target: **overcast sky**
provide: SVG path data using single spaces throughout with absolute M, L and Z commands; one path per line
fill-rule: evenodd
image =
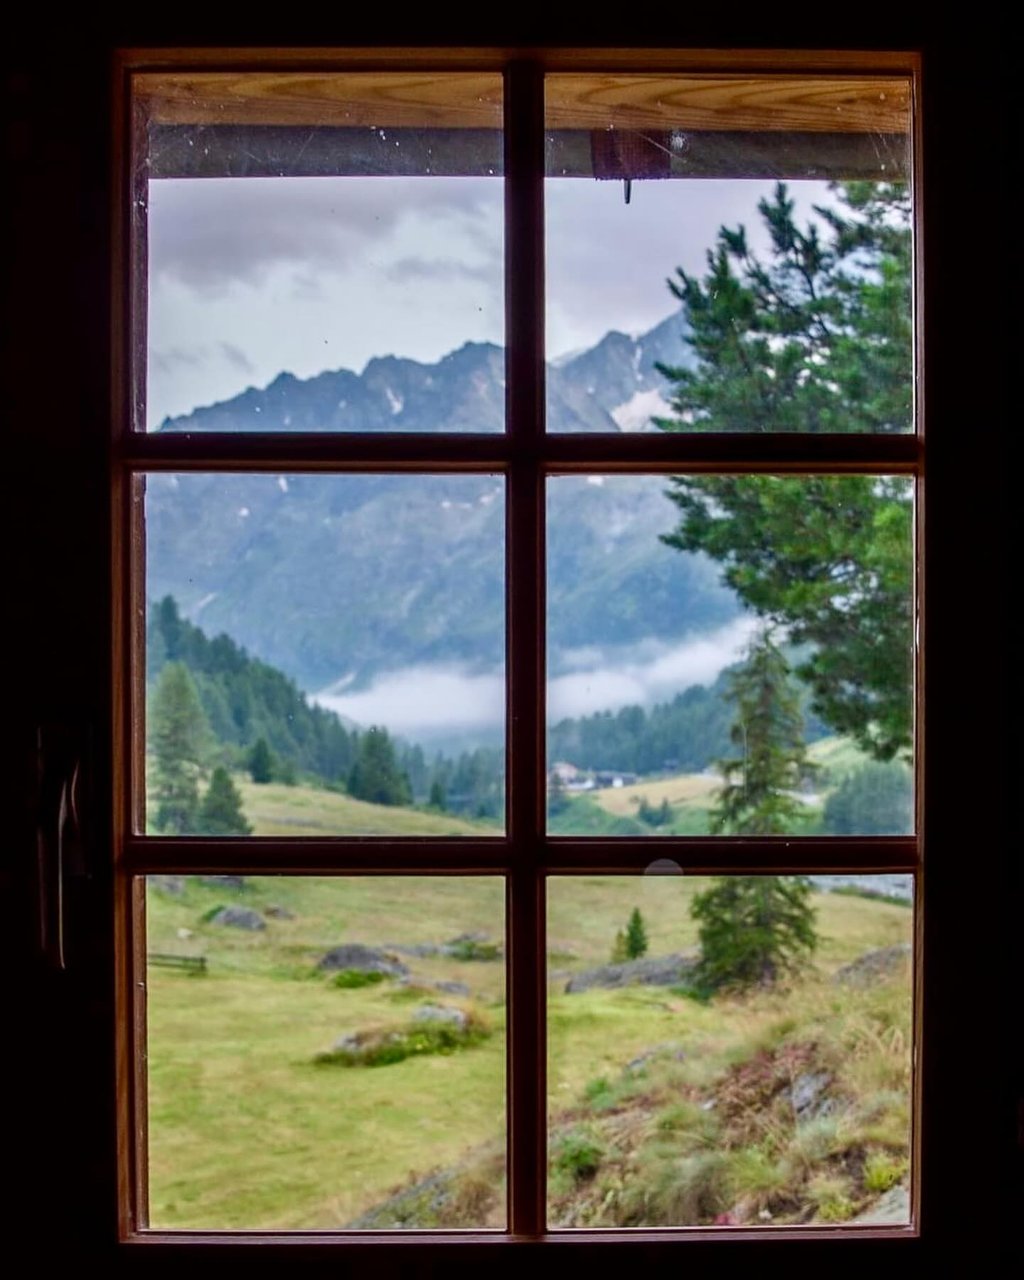
M 374 355 L 395 354 L 432 362 L 469 340 L 503 343 L 502 184 L 499 178 L 347 178 L 157 180 L 150 184 L 150 233 L 148 425 L 270 382 L 283 369 L 303 378 L 331 368 L 361 370 Z M 634 182 L 628 207 L 621 182 L 549 179 L 547 191 L 547 339 L 550 358 L 591 345 L 612 328 L 639 333 L 668 315 L 676 305 L 664 282 L 677 266 L 700 273 L 719 226 L 746 223 L 753 244 L 763 244 L 755 202 L 772 188 L 766 182 L 711 180 Z M 824 183 L 790 183 L 803 211 L 828 197 Z

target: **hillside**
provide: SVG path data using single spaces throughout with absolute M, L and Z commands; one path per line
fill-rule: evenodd
M 504 890 L 499 877 L 248 877 L 241 883 L 162 876 L 148 891 L 148 950 L 206 958 L 204 977 L 151 965 L 148 984 L 151 1220 L 155 1227 L 329 1229 L 369 1216 L 381 1225 L 499 1225 L 503 1210 L 504 967 L 500 962 L 444 953 L 441 943 L 469 935 L 501 944 Z M 566 979 L 607 960 L 612 940 L 635 904 L 642 908 L 654 956 L 693 948 L 696 936 L 687 905 L 702 882 L 692 878 L 583 877 L 553 883 L 549 901 L 551 1213 L 559 1224 L 710 1222 L 719 1212 L 751 1213 L 756 1221 L 839 1221 L 865 1210 L 902 1177 L 908 1150 L 910 990 L 904 964 L 863 985 L 836 986 L 836 972 L 870 951 L 906 942 L 913 916 L 902 907 L 832 894 L 815 897 L 822 942 L 812 970 L 787 990 L 699 1003 L 664 986 L 565 993 Z M 373 1068 L 318 1065 L 316 1059 L 340 1037 L 371 1028 L 401 1028 L 426 1004 L 473 1009 L 491 1033 L 474 1046 Z M 344 988 L 316 965 L 329 949 L 350 942 L 384 949 L 406 967 L 409 977 Z M 224 907 L 242 908 L 264 922 L 256 931 L 218 922 Z M 437 983 L 460 983 L 462 995 L 439 991 Z

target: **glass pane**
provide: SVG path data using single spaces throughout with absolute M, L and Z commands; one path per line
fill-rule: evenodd
M 911 482 L 895 476 L 597 476 L 552 478 L 548 487 L 548 830 L 565 835 L 897 835 L 913 831 L 913 495 Z
M 158 1228 L 345 1229 L 505 1226 L 503 883 L 493 878 L 319 878 L 155 876 L 147 887 L 148 1129 L 150 1225 Z
M 136 259 L 148 306 L 146 369 L 137 371 L 135 425 L 139 430 L 257 432 L 503 431 L 504 325 L 502 147 L 502 84 L 500 74 L 361 73 L 357 74 L 149 74 L 136 77 Z
M 625 76 L 565 74 L 546 80 L 547 414 L 550 431 L 905 432 L 912 430 L 912 264 L 910 166 L 910 82 L 905 77 Z
M 354 835 L 497 835 L 504 826 L 504 489 L 495 476 L 158 474 L 147 477 L 145 500 L 148 831 L 159 834 Z
M 548 1126 L 550 1227 L 638 1227 L 901 1223 L 909 1221 L 912 1031 L 912 915 L 910 876 L 812 877 L 733 876 L 710 879 L 665 875 L 549 879 Z

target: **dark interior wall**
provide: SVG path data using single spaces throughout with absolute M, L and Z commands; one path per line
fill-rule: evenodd
M 154 1253 L 116 1254 L 112 1195 L 112 1087 L 108 794 L 110 613 L 108 551 L 110 51 L 118 45 L 373 43 L 367 19 L 260 29 L 258 22 L 173 19 L 65 26 L 44 16 L 4 50 L 3 420 L 9 460 L 4 485 L 9 521 L 6 737 L 10 746 L 14 834 L 0 853 L 0 943 L 8 986 L 4 1053 L 8 1232 L 30 1232 L 41 1265 L 69 1257 L 150 1272 L 160 1263 Z M 1015 593 L 1016 480 L 1010 451 L 1018 415 L 1008 397 L 1021 208 L 1012 199 L 1008 37 L 993 8 L 975 5 L 944 24 L 907 15 L 828 14 L 811 5 L 743 20 L 737 13 L 691 17 L 680 7 L 669 18 L 587 19 L 517 30 L 480 19 L 470 31 L 450 19 L 413 19 L 409 43 L 573 43 L 922 48 L 925 57 L 928 371 L 930 489 L 929 577 L 927 748 L 937 762 L 928 812 L 931 870 L 926 882 L 930 974 L 925 1098 L 927 1155 L 958 1163 L 964 1176 L 935 1185 L 918 1260 L 931 1259 L 945 1275 L 978 1260 L 980 1250 L 1009 1251 L 1021 1192 L 1019 1156 L 1014 1154 L 1015 1034 L 1020 1018 L 1019 853 L 1010 817 L 1017 785 L 1013 707 L 1021 692 L 1011 656 L 1009 607 Z M 89 826 L 90 879 L 76 890 L 72 920 L 74 962 L 67 972 L 48 971 L 36 954 L 32 885 L 37 799 L 34 740 L 40 722 L 87 727 L 93 754 Z M 808 1275 L 837 1256 L 807 1247 Z M 974 866 L 969 892 L 950 866 Z M 724 1254 L 689 1254 L 721 1271 Z M 402 1267 L 424 1273 L 423 1259 L 407 1258 Z M 870 1265 L 889 1267 L 877 1250 Z

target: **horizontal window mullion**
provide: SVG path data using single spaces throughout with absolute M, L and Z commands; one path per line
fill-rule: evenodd
M 555 475 L 599 471 L 718 471 L 732 473 L 845 471 L 886 473 L 914 473 L 924 461 L 921 441 L 913 435 L 876 435 L 780 433 L 708 433 L 660 432 L 616 434 L 608 433 L 550 435 L 544 443 L 544 467 Z
M 780 837 L 653 838 L 548 838 L 538 856 L 548 874 L 570 874 L 604 873 L 725 874 L 752 872 L 779 873 L 858 873 L 916 872 L 920 864 L 918 843 L 915 837 L 875 837 L 798 838 Z
M 506 435 L 493 433 L 466 434 L 370 433 L 363 434 L 287 433 L 252 434 L 222 432 L 200 434 L 135 434 L 124 441 L 120 462 L 129 468 L 152 470 L 189 470 L 314 471 L 349 470 L 354 471 L 485 470 L 506 464 L 511 450 Z
M 520 464 L 555 474 L 614 471 L 831 472 L 910 474 L 922 468 L 923 448 L 920 438 L 908 435 L 714 434 L 661 432 L 639 433 L 598 433 L 537 436 L 511 433 L 371 433 L 361 434 L 291 433 L 254 434 L 234 433 L 133 435 L 124 441 L 119 460 L 127 468 L 155 470 L 354 471 L 478 471 Z
M 122 865 L 129 874 L 194 873 L 234 873 L 303 875 L 344 874 L 377 875 L 430 875 L 503 874 L 514 864 L 511 842 L 502 838 L 474 840 L 465 838 L 432 840 L 372 838 L 301 839 L 130 836 L 125 840 Z

